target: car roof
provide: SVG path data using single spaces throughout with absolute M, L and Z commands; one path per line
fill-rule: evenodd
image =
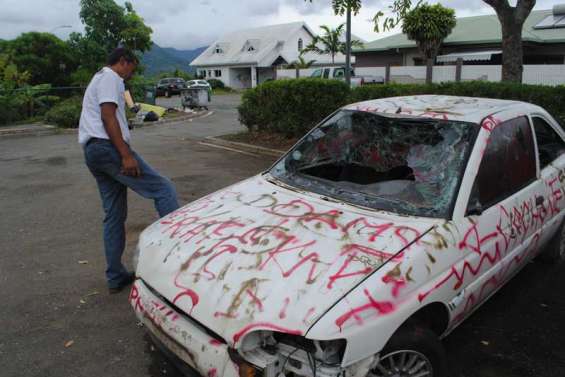
M 431 118 L 480 123 L 484 118 L 504 110 L 515 110 L 522 113 L 531 111 L 539 107 L 528 103 L 518 101 L 471 97 L 440 95 L 417 95 L 413 96 L 393 97 L 371 100 L 347 105 L 342 109 L 365 111 L 393 117 L 398 117 Z

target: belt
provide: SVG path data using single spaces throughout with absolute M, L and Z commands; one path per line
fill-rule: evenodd
M 86 142 L 85 146 L 87 146 L 92 143 L 106 142 L 110 142 L 110 140 L 109 139 L 105 139 L 101 138 L 92 137 Z

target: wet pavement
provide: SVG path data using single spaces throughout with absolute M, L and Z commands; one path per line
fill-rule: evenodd
M 84 165 L 81 149 L 76 143 L 76 135 L 61 134 L 48 136 L 0 137 L 0 272 L 0 375 L 4 377 L 21 376 L 137 376 L 181 376 L 179 372 L 152 345 L 137 322 L 127 301 L 128 291 L 109 296 L 103 278 L 104 263 L 101 232 L 102 211 L 95 183 Z M 564 377 L 565 370 L 565 266 L 550 266 L 535 262 L 529 265 L 444 341 L 448 353 L 452 377 Z M 235 111 L 238 98 L 229 96 L 216 101 L 213 115 L 186 123 L 142 128 L 134 131 L 134 148 L 151 164 L 175 183 L 183 204 L 261 171 L 269 166 L 274 157 L 255 157 L 197 144 L 201 137 L 241 130 Z M 129 193 L 128 244 L 125 260 L 129 263 L 139 232 L 157 218 L 151 202 Z

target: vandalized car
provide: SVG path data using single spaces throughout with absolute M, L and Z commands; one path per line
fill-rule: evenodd
M 267 171 L 202 198 L 157 221 L 142 232 L 139 241 L 135 282 L 128 297 L 136 314 L 156 342 L 203 377 L 231 376 L 384 377 L 448 376 L 446 354 L 440 341 L 535 257 L 555 262 L 565 259 L 563 207 L 565 172 L 565 130 L 546 110 L 528 103 L 503 100 L 444 96 L 415 96 L 380 99 L 349 105 L 335 112 L 311 131 Z

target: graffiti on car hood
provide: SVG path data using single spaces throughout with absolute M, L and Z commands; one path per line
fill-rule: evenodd
M 418 238 L 431 228 L 431 224 L 408 217 L 402 221 L 375 211 L 369 212 L 344 204 L 328 202 L 274 185 L 261 177 L 255 177 L 191 203 L 157 222 L 144 231 L 140 239 L 141 256 L 137 274 L 170 302 L 232 344 L 236 343 L 247 333 L 256 329 L 269 329 L 297 334 L 302 334 L 337 301 L 362 280 L 389 260 L 402 260 L 404 248 L 416 247 Z

